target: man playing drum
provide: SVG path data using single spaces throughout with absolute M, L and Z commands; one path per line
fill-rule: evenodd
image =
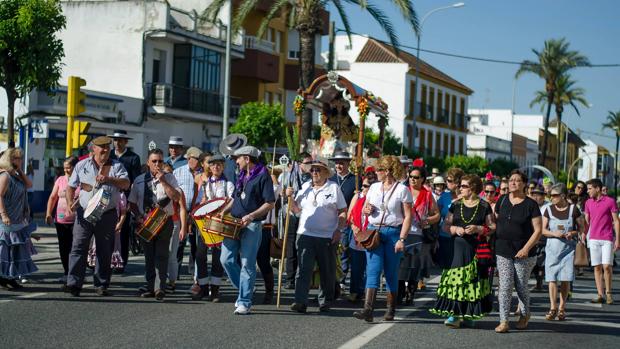
M 141 293 L 141 297 L 147 298 L 154 297 L 158 300 L 162 300 L 165 296 L 169 251 L 169 245 L 173 229 L 172 216 L 174 212 L 173 201 L 179 201 L 181 193 L 174 175 L 163 172 L 163 152 L 159 149 L 149 150 L 147 163 L 148 171 L 137 177 L 133 185 L 128 199 L 131 211 L 135 215 L 137 224 L 142 225 L 155 208 L 159 208 L 166 215 L 165 222 L 155 237 L 148 241 L 143 241 L 145 260 L 145 276 L 147 283 L 147 291 Z
M 234 200 L 230 212 L 233 217 L 239 220 L 242 228 L 239 240 L 225 238 L 222 246 L 221 261 L 233 285 L 240 291 L 235 305 L 236 307 L 235 314 L 244 315 L 250 314 L 253 292 L 256 276 L 256 259 L 262 236 L 262 222 L 270 210 L 274 207 L 275 199 L 272 180 L 265 166 L 259 162 L 260 151 L 252 146 L 245 146 L 235 151 L 233 155 L 240 170 L 240 174 L 237 180 L 233 196 Z M 237 255 L 240 255 L 241 267 L 237 262 Z
M 110 265 L 114 241 L 114 230 L 118 219 L 116 209 L 121 191 L 129 189 L 130 182 L 127 171 L 119 161 L 110 159 L 110 145 L 112 141 L 109 137 L 103 136 L 93 139 L 93 155 L 77 163 L 68 183 L 66 191 L 67 215 L 73 215 L 74 205 L 74 193 L 78 186 L 81 188 L 76 211 L 76 219 L 73 230 L 73 241 L 72 248 L 69 258 L 69 266 L 67 282 L 67 290 L 74 296 L 79 296 L 82 288 L 86 265 L 86 259 L 91 237 L 95 236 L 97 262 L 94 277 L 94 285 L 99 296 L 110 296 L 108 289 L 110 282 L 111 270 Z

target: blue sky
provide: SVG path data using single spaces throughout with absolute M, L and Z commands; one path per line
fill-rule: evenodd
M 570 43 L 570 47 L 586 55 L 593 64 L 607 64 L 620 63 L 620 23 L 617 18 L 620 11 L 620 1 L 608 0 L 495 0 L 464 0 L 464 7 L 436 12 L 427 19 L 423 28 L 421 48 L 464 55 L 520 62 L 525 59 L 536 59 L 531 48 L 542 49 L 545 39 L 565 37 Z M 573 70 L 572 75 L 578 86 L 585 89 L 590 108 L 580 107 L 581 118 L 572 109 L 566 109 L 562 117 L 572 129 L 582 129 L 582 138 L 589 138 L 613 151 L 615 147 L 615 137 L 611 131 L 602 129 L 602 124 L 605 120 L 609 110 L 620 111 L 620 67 L 607 68 L 581 68 Z M 421 58 L 468 86 L 475 91 L 469 102 L 470 108 L 511 108 L 514 76 L 518 66 L 466 60 L 421 52 Z M 539 107 L 530 108 L 529 104 L 536 91 L 544 88 L 544 82 L 533 75 L 525 75 L 517 80 L 516 97 L 516 114 L 541 113 Z M 388 38 L 370 16 L 354 6 L 348 6 L 348 13 L 353 31 L 386 40 Z M 389 0 L 368 0 L 384 10 L 391 18 L 397 30 L 401 44 L 416 47 L 415 35 Z M 459 1 L 419 0 L 413 2 L 420 20 L 428 11 L 441 6 L 453 4 Z M 335 9 L 330 9 L 332 18 L 338 28 L 343 28 Z M 608 137 L 597 136 L 590 133 L 604 134 Z M 324 49 L 327 43 L 324 39 Z

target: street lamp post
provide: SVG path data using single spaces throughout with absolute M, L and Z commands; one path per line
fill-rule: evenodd
M 454 8 L 459 8 L 464 6 L 466 4 L 463 2 L 459 2 L 454 4 L 437 8 L 430 11 L 424 15 L 420 23 L 419 28 L 416 34 L 417 39 L 416 54 L 415 79 L 413 95 L 413 136 L 412 134 L 413 141 L 412 143 L 415 149 L 415 139 L 417 135 L 416 115 L 416 99 L 418 87 L 419 79 L 419 63 L 421 34 L 424 23 L 429 16 L 434 13 L 443 10 Z

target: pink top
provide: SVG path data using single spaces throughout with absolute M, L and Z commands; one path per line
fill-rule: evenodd
M 68 185 L 68 177 L 64 175 L 57 178 L 55 184 L 58 188 L 58 194 L 56 210 L 56 222 L 63 224 L 73 224 L 75 219 L 75 215 L 67 216 L 66 213 L 67 208 L 65 196 L 66 196 L 66 189 Z
M 585 206 L 585 213 L 588 214 L 590 226 L 589 233 L 589 239 L 600 240 L 614 241 L 614 235 L 612 214 L 618 214 L 618 210 L 615 200 L 608 196 L 604 195 L 598 200 L 595 200 L 591 198 L 586 201 Z

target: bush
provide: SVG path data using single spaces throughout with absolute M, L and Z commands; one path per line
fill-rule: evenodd
M 271 105 L 260 102 L 250 102 L 241 106 L 236 123 L 231 126 L 230 131 L 236 133 L 241 133 L 247 136 L 249 144 L 259 148 L 266 148 L 270 149 L 274 146 L 274 141 L 281 145 L 285 144 L 285 127 L 286 123 L 282 112 L 282 108 L 280 104 Z

